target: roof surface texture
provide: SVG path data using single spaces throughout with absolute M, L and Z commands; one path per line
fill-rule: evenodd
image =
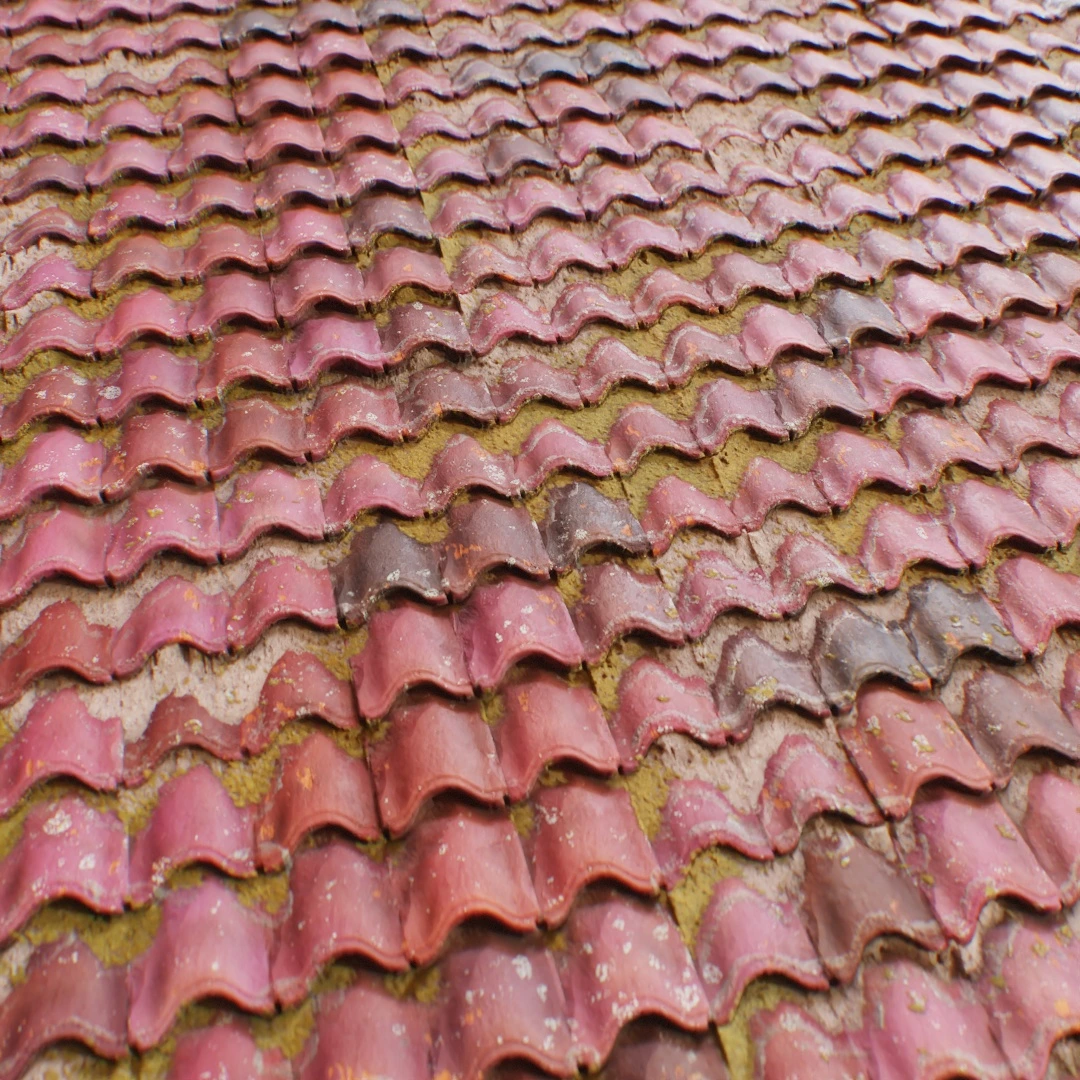
M 35 0 L 0 6 L 0 1077 L 211 1080 L 517 1080 L 597 1074 L 610 1080 L 1062 1080 L 1080 1067 L 1080 380 L 1080 153 L 1080 12 L 1031 0 L 684 0 L 375 0 L 261 5 L 244 0 Z

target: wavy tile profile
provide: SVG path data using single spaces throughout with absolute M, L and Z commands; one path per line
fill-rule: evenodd
M 473 1080 L 593 1075 L 611 1080 L 1062 1078 L 1080 1068 L 1080 548 L 1080 152 L 1080 14 L 1064 2 L 943 0 L 299 0 L 11 0 L 0 16 L 0 793 L 0 1080 L 42 1075 L 280 1080 Z

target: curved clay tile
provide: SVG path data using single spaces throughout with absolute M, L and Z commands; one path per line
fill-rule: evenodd
M 452 597 L 459 600 L 468 595 L 485 571 L 502 566 L 542 580 L 548 577 L 552 567 L 540 533 L 528 512 L 523 507 L 509 506 L 497 500 L 481 496 L 450 509 L 448 515 L 449 533 L 441 543 L 442 561 L 441 577 Z
M 387 969 L 398 970 L 405 966 L 400 915 L 386 864 L 375 861 L 346 842 L 335 840 L 321 847 L 304 850 L 296 854 L 290 876 L 291 907 L 275 935 L 271 969 L 275 997 L 282 1006 L 289 1007 L 303 1001 L 321 968 L 341 956 L 360 955 Z M 364 903 L 356 903 L 357 897 L 364 897 Z
M 497 688 L 511 667 L 529 656 L 538 656 L 562 667 L 573 668 L 582 662 L 585 651 L 562 597 L 554 587 L 512 579 L 507 579 L 496 583 L 479 586 L 462 607 L 454 613 L 454 626 L 462 645 L 471 680 L 481 691 Z
M 225 593 L 205 594 L 184 578 L 170 577 L 144 595 L 126 621 L 113 635 L 112 650 L 112 671 L 119 677 L 135 674 L 155 651 L 169 644 L 183 643 L 209 655 L 223 655 L 228 649 L 227 631 L 229 599 Z
M 155 892 L 163 887 L 171 871 L 191 862 L 206 862 L 234 877 L 250 877 L 255 875 L 253 814 L 250 808 L 237 807 L 221 783 L 206 765 L 200 764 L 163 785 L 158 794 L 158 800 L 148 824 L 131 841 L 129 901 L 133 906 L 149 903 Z
M 357 1074 L 394 1075 L 406 1080 L 426 1080 L 430 1076 L 429 1057 L 430 1018 L 423 1005 L 413 999 L 393 996 L 378 978 L 363 973 L 351 987 L 321 995 L 315 999 L 315 1025 L 295 1074 L 301 1080 L 321 1080 L 342 1063 Z
M 667 798 L 662 810 L 659 830 L 650 838 L 666 887 L 673 888 L 682 880 L 696 855 L 710 847 L 721 846 L 731 848 L 750 858 L 765 861 L 772 859 L 773 850 L 757 812 L 746 813 L 735 809 L 718 787 L 705 781 L 675 779 L 669 784 Z
M 782 1080 L 799 1070 L 807 1080 L 832 1080 L 837 1077 L 850 1080 L 866 1075 L 869 1065 L 858 1039 L 843 1030 L 835 1034 L 826 1030 L 804 1010 L 792 1002 L 782 1002 L 775 1007 L 754 1012 L 750 1021 L 750 1031 L 756 1048 L 755 1064 L 763 1080 Z
M 993 783 L 992 775 L 945 707 L 935 699 L 909 693 L 883 682 L 872 682 L 863 686 L 857 695 L 853 720 L 837 725 L 838 733 L 851 760 L 884 813 L 892 819 L 904 819 L 910 811 L 917 789 L 935 779 L 944 778 L 975 792 L 989 791 Z
M 1016 640 L 1004 627 L 1002 617 L 982 594 L 963 592 L 938 579 L 929 579 L 910 589 L 908 612 L 903 623 L 923 665 L 935 681 L 944 682 L 948 677 L 956 660 L 964 653 L 972 649 L 990 653 L 1003 660 L 1017 662 L 1023 660 L 1023 653 Z
M 163 903 L 161 924 L 149 948 L 131 964 L 127 978 L 131 1004 L 128 1019 L 128 1036 L 138 1049 L 151 1049 L 165 1036 L 181 1008 L 189 1002 L 210 996 L 225 998 L 247 1012 L 270 1014 L 274 1008 L 269 969 L 269 928 L 260 912 L 248 910 L 224 884 L 211 880 L 195 888 L 171 893 Z
M 7 939 L 27 921 L 36 909 L 55 900 L 72 899 L 100 914 L 120 914 L 128 887 L 127 838 L 122 825 L 115 814 L 97 811 L 77 797 L 69 796 L 55 802 L 40 802 L 31 807 L 23 820 L 20 836 L 9 853 L 0 862 L 0 896 L 3 902 L 3 915 L 0 919 L 0 941 Z
M 818 619 L 811 657 L 820 685 L 833 706 L 839 708 L 850 708 L 859 686 L 872 677 L 886 676 L 904 683 L 917 690 L 929 689 L 929 678 L 917 659 L 906 635 L 899 627 L 881 622 L 869 616 L 850 603 L 840 601 L 828 608 Z
M 108 683 L 112 677 L 112 651 L 114 634 L 110 627 L 87 623 L 80 608 L 73 601 L 65 600 L 48 606 L 0 655 L 0 705 L 11 705 L 38 677 L 51 671 L 64 670 L 94 684 Z
M 508 936 L 491 933 L 472 945 L 454 951 L 440 966 L 446 974 L 447 989 L 440 1002 L 434 1028 L 433 1069 L 445 1069 L 449 1075 L 482 1076 L 502 1061 L 530 1062 L 554 1077 L 573 1076 L 575 1041 L 566 1016 L 566 1004 L 551 953 L 530 944 L 524 945 Z
M 563 760 L 601 774 L 612 774 L 619 765 L 618 752 L 599 702 L 587 687 L 569 684 L 551 672 L 535 671 L 503 687 L 503 714 L 493 732 L 508 795 L 513 802 L 525 798 L 547 766 Z
M 358 726 L 356 702 L 349 682 L 335 676 L 317 657 L 307 652 L 288 650 L 271 667 L 262 686 L 256 707 L 245 716 L 240 726 L 242 746 L 247 753 L 258 754 L 267 748 L 280 728 L 295 719 L 316 717 L 336 728 L 346 730 Z
M 985 966 L 977 988 L 988 1008 L 992 1032 L 1015 1073 L 1032 1076 L 1044 1076 L 1055 1042 L 1080 1030 L 1080 987 L 1078 983 L 1077 942 L 1074 933 L 1061 933 L 1068 925 L 1062 920 L 1023 916 L 1000 924 L 987 933 L 984 943 Z
M 737 878 L 728 878 L 717 886 L 702 918 L 697 941 L 697 956 L 704 986 L 709 998 L 710 1017 L 716 1024 L 728 1023 L 749 983 L 763 975 L 782 976 L 809 990 L 826 990 L 828 979 L 794 905 L 770 899 Z
M 0 1007 L 0 1066 L 3 1076 L 13 1078 L 21 1075 L 39 1051 L 54 1043 L 77 1041 L 103 1057 L 116 1060 L 128 1053 L 126 1021 L 128 1002 L 124 967 L 104 965 L 83 941 L 72 934 L 34 949 L 26 966 L 25 979 L 13 988 Z M 78 978 L 71 978 L 75 969 L 81 974 Z
M 447 935 L 458 924 L 474 916 L 493 919 L 521 935 L 535 929 L 540 913 L 519 837 L 508 817 L 470 808 L 447 807 L 413 828 L 409 835 L 406 857 L 395 872 L 403 898 L 403 925 L 406 954 L 411 962 L 422 965 L 430 962 L 442 952 Z
M 759 812 L 765 832 L 777 853 L 791 852 L 798 844 L 802 829 L 811 818 L 822 813 L 842 815 L 864 825 L 882 824 L 881 815 L 850 764 L 842 755 L 828 755 L 807 735 L 791 734 L 784 738 L 765 766 L 764 781 L 759 801 Z
M 70 777 L 98 791 L 114 791 L 120 781 L 124 755 L 123 732 L 120 720 L 115 717 L 100 721 L 91 714 L 75 690 L 69 688 L 39 696 L 10 740 L 0 751 L 0 812 L 8 813 L 27 791 L 41 781 L 58 776 Z
M 628 793 L 593 780 L 576 778 L 556 787 L 541 787 L 531 799 L 534 817 L 533 832 L 524 842 L 532 869 L 534 886 L 544 921 L 550 927 L 564 922 L 579 893 L 592 881 L 610 878 L 631 891 L 648 894 L 655 893 L 660 883 L 660 867 L 636 817 Z
M 820 833 L 803 841 L 800 849 L 805 860 L 804 905 L 810 932 L 823 964 L 831 976 L 847 983 L 854 975 L 866 946 L 880 934 L 899 934 L 934 952 L 945 947 L 945 938 L 931 910 L 912 879 L 904 869 L 848 833 L 838 830 L 831 833 Z
M 730 729 L 739 739 L 749 733 L 759 713 L 775 704 L 790 705 L 819 719 L 829 715 L 830 709 L 814 677 L 812 669 L 805 655 L 776 649 L 747 628 L 725 639 L 714 686 L 718 708 Z
M 1074 782 L 1051 771 L 1043 771 L 1031 778 L 1028 788 L 1026 812 L 1020 824 L 1023 836 L 1052 881 L 1059 887 L 1063 905 L 1073 905 L 1080 896 L 1080 791 Z
M 974 934 L 982 908 L 992 898 L 1002 895 L 1014 896 L 1039 911 L 1055 911 L 1061 907 L 1060 893 L 994 795 L 971 795 L 944 789 L 933 794 L 924 793 L 911 810 L 915 845 L 903 855 L 906 864 L 912 869 L 945 932 L 956 941 L 968 941 Z
M 630 771 L 657 738 L 668 732 L 682 732 L 707 745 L 720 746 L 728 740 L 729 730 L 718 714 L 708 684 L 700 677 L 684 678 L 651 657 L 642 657 L 626 670 L 619 682 L 617 710 L 611 719 L 611 729 L 625 769 Z
M 368 761 L 374 782 L 380 818 L 393 837 L 407 832 L 424 803 L 444 791 L 459 792 L 483 804 L 502 805 L 507 791 L 491 732 L 484 721 L 478 703 L 453 703 L 433 696 L 395 707 L 387 717 L 388 732 L 384 737 L 368 744 Z
M 127 744 L 123 749 L 124 785 L 135 788 L 149 778 L 151 772 L 164 757 L 174 750 L 190 746 L 203 748 L 222 761 L 237 761 L 242 755 L 241 730 L 236 724 L 226 724 L 210 714 L 194 695 L 177 695 L 173 693 L 161 698 L 155 706 L 145 728 L 137 740 Z
M 987 666 L 965 684 L 963 713 L 960 722 L 966 734 L 993 774 L 995 786 L 1001 787 L 1008 783 L 1015 760 L 1030 750 L 1040 748 L 1050 749 L 1072 760 L 1080 760 L 1080 735 L 1045 689 L 1038 685 L 1029 685 Z
M 450 613 L 436 612 L 416 604 L 405 602 L 385 611 L 376 612 L 370 619 L 368 640 L 364 648 L 352 661 L 352 673 L 360 714 L 366 718 L 376 718 L 385 715 L 399 694 L 408 687 L 427 682 L 453 696 L 468 697 L 472 695 L 472 685 L 463 650 Z
M 315 732 L 298 745 L 291 745 L 282 750 L 271 789 L 261 807 L 255 833 L 258 863 L 262 869 L 279 869 L 309 832 L 329 827 L 343 830 L 362 840 L 373 840 L 380 834 L 371 775 L 364 761 L 349 755 L 321 732 Z
M 189 1031 L 177 1039 L 168 1076 L 169 1080 L 179 1080 L 186 1076 L 198 1076 L 216 1069 L 224 1071 L 225 1075 L 245 1076 L 255 1080 L 292 1080 L 291 1064 L 279 1048 L 260 1049 L 249 1030 L 242 1023 L 223 1021 L 212 1026 Z
M 582 569 L 582 598 L 573 608 L 574 624 L 581 637 L 583 658 L 590 662 L 597 662 L 619 638 L 632 633 L 641 633 L 671 644 L 680 644 L 685 640 L 686 631 L 676 602 L 656 574 L 639 574 L 615 562 L 606 562 Z
M 580 1061 L 598 1063 L 608 1056 L 622 1025 L 641 1016 L 656 1015 L 686 1031 L 703 1031 L 709 1022 L 706 994 L 685 946 L 669 915 L 652 902 L 601 893 L 587 903 L 579 903 L 566 925 L 567 950 L 557 955 L 569 1012 L 576 1025 Z M 581 948 L 587 944 L 592 947 L 587 954 Z
M 355 534 L 347 557 L 331 569 L 337 606 L 347 625 L 362 624 L 383 598 L 394 593 L 407 592 L 430 604 L 445 604 L 446 600 L 440 568 L 439 553 L 435 545 L 422 544 L 388 521 L 383 521 L 373 527 L 361 530 Z
M 983 1076 L 991 1080 L 1004 1080 L 1013 1073 L 994 1037 L 988 1012 L 982 1003 L 965 994 L 959 984 L 947 982 L 912 961 L 900 960 L 868 968 L 864 983 L 864 1034 L 868 1054 L 880 1076 L 899 1079 L 902 1075 L 921 1078 L 957 1072 Z
M 547 511 L 541 529 L 546 548 L 556 569 L 562 572 L 572 567 L 584 552 L 600 545 L 621 549 L 630 554 L 640 554 L 647 550 L 647 542 L 639 524 L 624 500 L 611 500 L 590 484 L 574 482 L 556 488 L 549 497 Z

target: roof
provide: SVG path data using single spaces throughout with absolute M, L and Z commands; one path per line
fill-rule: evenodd
M 63 1075 L 287 1080 L 505 1080 L 596 1073 L 611 1080 L 1038 1078 L 1080 1069 L 1080 569 L 1080 387 L 1078 381 L 1080 17 L 1057 1 L 621 0 L 378 0 L 251 5 L 230 0 L 33 0 L 0 8 L 0 374 L 0 1080 Z

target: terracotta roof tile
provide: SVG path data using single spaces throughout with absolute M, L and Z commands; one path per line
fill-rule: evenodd
M 5 206 L 3 460 L 0 675 L 10 737 L 0 752 L 0 806 L 10 827 L 8 929 L 39 943 L 0 1008 L 0 1075 L 17 1077 L 43 1048 L 80 1061 L 154 1050 L 170 1077 L 217 1068 L 283 1080 L 340 1071 L 409 1076 L 727 1076 L 749 1055 L 759 1076 L 1044 1075 L 1055 1040 L 1078 1029 L 1065 972 L 1079 857 L 1072 826 L 1077 666 L 1061 633 L 1080 619 L 1071 558 L 1080 505 L 1075 319 L 1077 61 L 1070 18 L 1014 0 L 825 9 L 817 2 L 699 0 L 574 11 L 555 0 L 308 1 L 287 10 L 216 0 L 30 0 L 0 18 Z M 96 911 L 93 931 L 53 921 L 70 901 Z M 315 1018 L 303 1049 L 284 1030 L 293 1009 Z M 767 1005 L 756 980 L 779 976 L 793 1001 Z M 1033 992 L 1027 957 L 1055 959 Z M 228 1019 L 186 1006 L 225 997 Z M 53 828 L 58 808 L 86 826 Z

